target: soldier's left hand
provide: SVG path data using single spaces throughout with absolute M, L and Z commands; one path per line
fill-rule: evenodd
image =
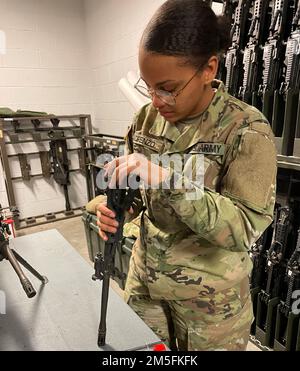
M 132 154 L 123 156 L 116 158 L 112 161 L 105 165 L 106 172 L 106 176 L 110 179 L 109 187 L 112 188 L 117 184 L 121 185 L 126 183 L 127 179 L 130 174 L 138 175 L 145 185 L 151 187 L 149 188 L 155 187 L 165 180 L 169 174 L 169 170 L 163 168 L 147 159 L 143 154 L 134 153 Z

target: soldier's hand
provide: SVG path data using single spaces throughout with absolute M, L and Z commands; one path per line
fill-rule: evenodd
M 116 185 L 123 185 L 127 184 L 128 175 L 133 174 L 139 177 L 145 184 L 149 186 L 154 187 L 158 185 L 164 181 L 169 175 L 169 170 L 160 166 L 149 160 L 143 154 L 137 153 L 132 154 L 123 156 L 116 158 L 104 166 L 105 170 L 105 176 L 110 179 L 109 188 L 116 188 Z M 131 188 L 139 184 L 130 185 Z
M 114 212 L 108 208 L 106 203 L 100 203 L 97 207 L 97 224 L 99 228 L 99 234 L 101 238 L 105 241 L 109 240 L 108 239 L 106 232 L 112 233 L 116 233 L 118 225 L 118 223 L 115 218 L 116 216 Z M 132 215 L 133 211 L 132 206 L 129 210 L 129 211 Z

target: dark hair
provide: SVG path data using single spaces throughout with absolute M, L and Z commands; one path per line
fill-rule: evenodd
M 230 23 L 226 17 L 222 16 L 217 16 L 208 4 L 200 0 L 167 0 L 156 12 L 148 24 L 143 34 L 141 42 L 142 47 L 149 52 L 172 56 L 180 56 L 184 58 L 185 62 L 199 68 L 203 67 L 210 57 L 214 55 L 218 56 L 226 51 L 230 44 Z

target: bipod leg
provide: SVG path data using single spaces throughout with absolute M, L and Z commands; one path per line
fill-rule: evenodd
M 43 276 L 38 272 L 23 258 L 14 250 L 12 248 L 11 250 L 13 253 L 18 262 L 21 264 L 31 273 L 37 278 L 44 284 L 48 283 L 48 278 L 45 276 Z

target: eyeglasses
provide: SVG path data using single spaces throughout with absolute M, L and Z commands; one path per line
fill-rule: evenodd
M 135 83 L 134 87 L 139 93 L 148 98 L 154 99 L 153 98 L 154 96 L 158 97 L 161 101 L 170 106 L 175 106 L 176 104 L 176 99 L 194 78 L 200 71 L 200 69 L 199 68 L 196 72 L 180 90 L 176 92 L 171 92 L 160 89 L 154 89 L 148 88 L 142 85 L 140 85 L 140 81 L 145 81 L 140 77 L 136 84 Z

